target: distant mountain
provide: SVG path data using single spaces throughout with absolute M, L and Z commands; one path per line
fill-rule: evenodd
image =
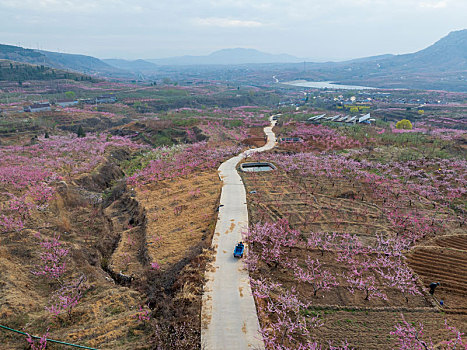
M 344 61 L 346 63 L 358 63 L 369 62 L 378 61 L 394 57 L 396 55 L 390 54 L 385 54 L 381 55 L 373 56 L 360 58 Z
M 393 57 L 387 60 L 381 63 L 386 64 L 392 67 L 397 67 L 401 70 L 406 71 L 420 72 L 429 71 L 463 71 L 467 70 L 467 29 L 452 32 L 432 45 L 422 50 L 411 54 L 399 55 Z
M 90 56 L 74 54 L 69 54 L 53 52 L 45 51 L 38 51 L 43 54 L 44 54 L 53 65 L 60 68 L 69 69 L 81 72 L 88 73 L 104 73 L 106 72 L 110 73 L 115 71 L 114 67 L 113 67 L 94 57 Z
M 412 73 L 423 72 L 463 71 L 467 70 L 467 29 L 463 30 L 452 32 L 432 45 L 420 51 L 414 53 L 399 55 L 382 55 L 362 58 L 339 62 L 330 62 L 321 64 L 317 64 L 318 69 L 330 64 L 334 67 L 338 67 L 362 69 L 365 68 L 374 73 L 389 71 L 400 71 Z
M 130 71 L 139 72 L 153 72 L 157 70 L 158 66 L 155 64 L 141 59 L 135 60 L 113 59 L 102 59 L 103 62 L 113 67 Z
M 103 62 L 95 57 L 82 55 L 61 53 L 39 50 L 28 49 L 16 46 L 0 44 L 0 59 L 4 59 L 31 64 L 42 65 L 54 68 L 68 70 L 94 75 L 114 75 L 125 74 L 126 72 L 120 70 Z
M 90 56 L 70 54 L 28 49 L 9 45 L 0 45 L 0 59 L 4 59 L 93 75 L 116 78 L 146 80 L 161 76 L 208 77 L 212 79 L 238 79 L 241 74 L 250 76 L 248 64 L 257 64 L 253 69 L 262 70 L 263 76 L 276 75 L 280 81 L 302 79 L 323 81 L 328 80 L 348 84 L 390 88 L 443 89 L 457 91 L 467 91 L 467 30 L 459 30 L 451 33 L 425 49 L 414 53 L 401 55 L 382 55 L 351 60 L 343 62 L 307 63 L 302 65 L 303 59 L 285 54 L 275 55 L 252 49 L 235 48 L 219 50 L 205 56 L 184 56 L 161 59 L 139 60 L 130 61 L 118 59 L 101 60 Z M 226 65 L 238 65 L 235 72 L 225 70 L 232 70 Z
M 304 60 L 287 54 L 270 54 L 253 49 L 237 48 L 232 49 L 222 49 L 205 56 L 183 56 L 159 59 L 147 59 L 146 61 L 159 65 L 233 65 L 250 64 L 273 63 L 287 63 L 302 62 Z
M 386 88 L 445 89 L 455 91 L 467 91 L 467 30 L 453 31 L 432 45 L 418 52 L 400 55 L 384 55 L 364 58 L 341 62 L 315 63 L 310 63 L 304 73 L 301 65 L 295 65 L 295 74 L 290 69 L 287 78 L 325 81 L 330 80 L 341 83 Z

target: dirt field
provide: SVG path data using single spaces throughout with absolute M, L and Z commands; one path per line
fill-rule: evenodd
M 339 344 L 345 340 L 357 349 L 391 349 L 398 348 L 393 338 L 389 333 L 394 330 L 394 325 L 401 320 L 401 311 L 389 312 L 374 310 L 367 310 L 363 311 L 355 310 L 344 311 L 326 310 L 317 310 L 314 311 L 323 315 L 324 325 L 315 329 L 314 334 L 317 340 L 325 343 L 331 341 L 335 344 Z M 436 312 L 419 312 L 403 311 L 404 316 L 408 322 L 418 326 L 419 321 L 424 324 L 424 334 L 428 335 L 432 338 L 434 345 L 443 340 L 448 339 L 451 335 L 444 327 L 444 320 L 447 318 L 449 323 L 457 326 L 464 330 L 467 326 L 467 317 L 464 315 L 447 315 Z
M 426 285 L 434 281 L 440 283 L 440 287 L 436 294 L 437 300 L 443 300 L 445 309 L 451 312 L 467 312 L 467 304 L 466 300 L 467 292 L 467 268 L 466 249 L 461 249 L 463 245 L 458 245 L 457 248 L 442 246 L 417 247 L 410 252 L 408 261 L 410 266 L 419 276 Z M 461 236 L 458 235 L 454 236 L 447 236 L 434 241 L 439 244 L 461 243 L 466 241 L 467 235 Z

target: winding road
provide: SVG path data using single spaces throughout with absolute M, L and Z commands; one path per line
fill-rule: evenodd
M 233 251 L 236 243 L 242 240 L 242 232 L 248 228 L 248 214 L 245 188 L 236 167 L 242 159 L 254 153 L 269 150 L 275 146 L 276 138 L 272 130 L 276 122 L 271 115 L 271 125 L 263 130 L 267 136 L 267 143 L 262 147 L 248 150 L 222 163 L 218 170 L 223 184 L 220 201 L 219 213 L 212 244 L 215 251 L 215 259 L 207 269 L 202 304 L 201 320 L 202 324 L 201 335 L 202 349 L 210 350 L 231 349 L 264 349 L 264 344 L 259 331 L 259 324 L 254 300 L 251 291 L 248 272 L 242 260 L 238 260 L 233 257 Z

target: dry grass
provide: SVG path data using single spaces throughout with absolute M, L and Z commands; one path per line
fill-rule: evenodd
M 151 262 L 157 262 L 161 267 L 170 266 L 183 258 L 191 247 L 197 246 L 199 242 L 208 238 L 212 217 L 215 212 L 220 195 L 221 185 L 216 169 L 184 178 L 161 181 L 141 189 L 137 193 L 137 199 L 145 208 L 148 221 L 147 226 L 147 249 Z
M 107 349 L 134 349 L 147 344 L 148 334 L 134 335 L 143 324 L 135 318 L 138 307 L 145 304 L 145 294 L 123 287 L 117 286 L 100 267 L 100 254 L 96 246 L 110 238 L 106 221 L 102 213 L 96 216 L 94 208 L 76 194 L 67 191 L 58 196 L 48 209 L 37 213 L 28 221 L 28 226 L 36 226 L 44 237 L 50 237 L 55 233 L 61 233 L 61 240 L 70 250 L 67 262 L 68 271 L 63 280 L 69 280 L 83 273 L 87 276 L 89 289 L 73 312 L 70 319 L 64 314 L 55 319 L 45 310 L 51 294 L 59 287 L 58 283 L 50 283 L 43 278 L 32 275 L 31 271 L 40 263 L 38 241 L 33 235 L 36 230 L 24 230 L 19 233 L 2 234 L 0 246 L 0 318 L 2 324 L 17 329 L 24 329 L 36 335 L 42 335 L 50 325 L 49 338 Z M 0 349 L 20 349 L 27 345 L 24 337 L 0 331 Z M 51 346 L 51 350 L 61 348 L 57 346 Z
M 129 276 L 142 276 L 144 271 L 144 267 L 138 259 L 140 246 L 140 228 L 126 230 L 121 233 L 121 237 L 118 245 L 110 260 L 110 264 L 109 266 L 113 271 L 122 273 Z

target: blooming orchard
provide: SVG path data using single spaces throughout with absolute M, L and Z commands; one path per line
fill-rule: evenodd
M 253 279 L 251 284 L 261 318 L 261 330 L 268 348 L 287 349 L 318 348 L 312 340 L 313 328 L 318 327 L 322 319 L 304 320 L 300 318 L 317 302 L 331 293 L 363 305 L 391 305 L 402 297 L 406 299 L 400 307 L 409 307 L 414 302 L 423 304 L 423 290 L 416 275 L 407 263 L 405 256 L 408 251 L 423 240 L 436 237 L 454 227 L 462 227 L 465 223 L 465 202 L 467 195 L 467 161 L 454 158 L 447 159 L 420 157 L 416 160 L 383 162 L 369 157 L 370 149 L 356 149 L 337 154 L 331 150 L 363 146 L 348 140 L 336 130 L 321 126 L 301 126 L 287 135 L 309 140 L 311 148 L 318 146 L 322 153 L 310 152 L 309 147 L 295 148 L 304 152 L 288 153 L 279 152 L 253 155 L 251 160 L 272 162 L 278 170 L 267 174 L 245 174 L 245 183 L 253 190 L 251 197 L 257 222 L 250 227 L 244 238 L 249 247 L 248 255 L 245 259 Z M 419 344 L 410 340 L 415 331 L 397 328 L 402 342 L 409 343 L 401 349 L 417 349 Z M 280 300 L 281 307 L 287 304 L 278 296 L 284 296 L 296 306 L 280 310 L 275 304 Z M 462 343 L 461 334 L 456 330 L 457 347 Z M 327 227 L 316 231 L 308 227 Z M 284 192 L 279 194 L 277 188 L 283 188 Z M 423 349 L 430 349 L 428 341 Z M 353 233 L 345 231 L 351 227 Z
M 230 156 L 237 154 L 242 149 L 237 146 L 212 149 L 207 142 L 199 142 L 180 149 L 180 151 L 172 152 L 162 153 L 158 159 L 151 160 L 146 167 L 128 178 L 128 182 L 133 185 L 142 184 L 146 184 L 155 181 L 189 175 L 195 171 L 201 171 L 217 167 L 222 161 Z
M 31 145 L 13 146 L 0 146 L 0 197 L 1 201 L 0 232 L 19 231 L 24 228 L 29 217 L 34 210 L 44 210 L 54 195 L 54 183 L 61 180 L 68 180 L 75 176 L 91 171 L 105 160 L 107 150 L 117 147 L 121 148 L 138 149 L 142 147 L 126 138 L 101 134 L 100 136 L 92 135 L 82 138 L 67 136 L 52 136 L 48 138 L 39 138 L 37 143 Z

